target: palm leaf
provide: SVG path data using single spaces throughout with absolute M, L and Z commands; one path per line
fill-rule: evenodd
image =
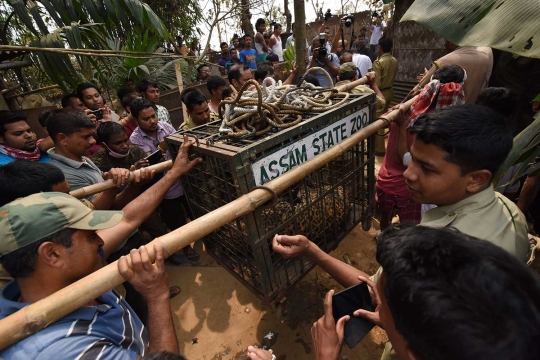
M 540 33 L 540 8 L 538 0 L 522 0 L 518 1 L 500 0 L 416 0 L 402 17 L 401 21 L 414 21 L 434 31 L 443 37 L 461 46 L 486 46 L 528 57 L 540 58 L 540 41 L 534 37 Z

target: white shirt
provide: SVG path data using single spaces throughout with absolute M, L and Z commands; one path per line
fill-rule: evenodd
M 382 35 L 382 24 L 379 26 L 375 25 L 371 25 L 372 33 L 372 35 L 370 41 L 370 45 L 378 45 L 378 43 Z
M 277 36 L 273 35 L 272 34 L 272 39 L 273 37 L 276 41 L 276 43 L 271 47 L 272 53 L 273 53 L 277 55 L 279 59 L 279 61 L 283 61 L 283 51 L 281 38 Z
M 357 67 L 360 71 L 360 77 L 365 76 L 372 67 L 372 63 L 371 59 L 367 56 L 360 54 L 353 54 L 352 57 L 352 61 Z

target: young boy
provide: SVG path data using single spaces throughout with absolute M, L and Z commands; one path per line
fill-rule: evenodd
M 257 52 L 256 50 L 251 48 L 252 43 L 252 39 L 251 35 L 247 34 L 244 37 L 244 48 L 240 53 L 240 61 L 252 69 L 255 70 L 257 69 L 257 65 L 256 61 L 257 57 Z

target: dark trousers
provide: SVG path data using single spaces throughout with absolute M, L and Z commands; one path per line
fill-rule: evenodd
M 173 231 L 182 226 L 186 224 L 186 220 L 183 205 L 182 196 L 177 198 L 171 199 L 163 199 L 160 205 L 160 216 L 163 221 L 171 231 Z

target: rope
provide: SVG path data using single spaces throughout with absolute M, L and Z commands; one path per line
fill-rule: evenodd
M 281 81 L 277 82 L 272 78 L 265 78 L 260 86 L 255 80 L 251 79 L 245 82 L 239 92 L 231 85 L 231 98 L 222 101 L 219 106 L 219 115 L 223 120 L 219 130 L 221 135 L 236 139 L 258 137 L 267 133 L 274 129 L 285 129 L 296 125 L 303 121 L 305 113 L 324 112 L 340 106 L 349 99 L 349 94 L 341 92 L 333 88 L 327 88 L 317 87 L 311 84 L 302 82 L 301 86 L 283 85 Z M 317 67 L 308 70 L 308 72 L 321 71 L 331 81 L 331 77 L 324 69 Z

